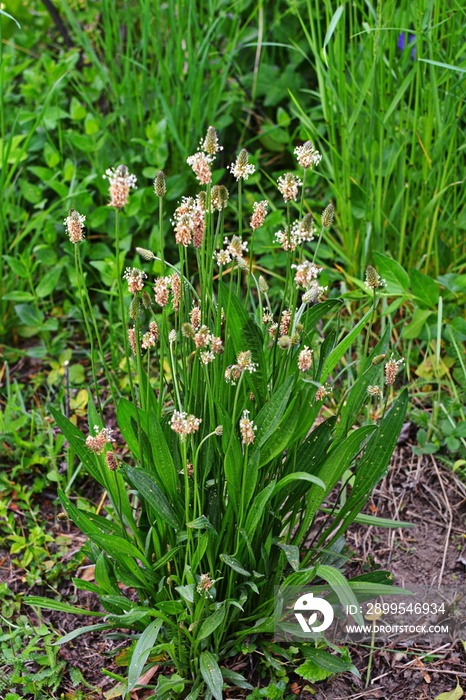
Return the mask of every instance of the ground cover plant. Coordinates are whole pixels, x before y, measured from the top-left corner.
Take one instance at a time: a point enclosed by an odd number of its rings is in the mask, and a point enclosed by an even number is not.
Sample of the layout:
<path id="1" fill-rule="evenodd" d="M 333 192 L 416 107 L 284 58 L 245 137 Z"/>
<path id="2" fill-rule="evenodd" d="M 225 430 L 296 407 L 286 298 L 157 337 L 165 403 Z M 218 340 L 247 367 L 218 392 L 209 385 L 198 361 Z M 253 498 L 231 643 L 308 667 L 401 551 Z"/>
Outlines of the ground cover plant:
<path id="1" fill-rule="evenodd" d="M 97 592 L 107 613 L 101 622 L 68 634 L 63 643 L 86 631 L 128 628 L 135 634 L 128 638 L 130 660 L 124 693 L 133 690 L 151 652 L 177 673 L 158 681 L 156 696 L 173 689 L 193 699 L 203 693 L 221 699 L 223 683 L 248 683 L 220 665 L 247 636 L 273 632 L 274 587 L 323 580 L 336 590 L 347 581 L 337 567 L 330 564 L 337 541 L 361 510 L 372 489 L 386 470 L 407 410 L 407 391 L 386 406 L 402 359 L 395 359 L 389 347 L 390 327 L 376 345 L 371 344 L 371 324 L 385 284 L 373 266 L 365 272 L 369 309 L 348 332 L 338 330 L 338 298 L 320 300 L 327 290 L 318 281 L 322 268 L 314 263 L 323 231 L 332 226 L 335 211 L 331 203 L 323 211 L 318 232 L 312 216 L 306 213 L 300 178 L 291 171 L 281 175 L 277 184 L 286 206 L 282 230 L 276 233 L 276 243 L 288 256 L 285 280 L 255 275 L 254 236 L 267 217 L 268 201 L 255 199 L 244 224 L 243 202 L 255 169 L 244 148 L 229 166 L 237 184 L 236 222 L 229 223 L 229 191 L 223 183 L 211 186 L 214 157 L 221 149 L 215 128 L 210 127 L 198 151 L 187 159 L 203 189 L 193 197 L 183 197 L 171 222 L 180 257 L 177 266 L 165 261 L 163 241 L 163 203 L 167 187 L 161 170 L 153 183 L 161 217 L 157 250 L 136 248 L 143 261 L 162 266 L 151 287 L 146 286 L 147 273 L 139 267 L 125 268 L 119 249 L 119 220 L 137 180 L 124 164 L 108 171 L 110 207 L 114 209 L 119 311 L 130 399 L 117 394 L 117 377 L 111 377 L 100 343 L 100 333 L 85 286 L 80 252 L 86 216 L 72 209 L 64 222 L 75 254 L 77 283 L 90 344 L 96 404 L 88 404 L 89 431 L 86 436 L 54 408 L 51 414 L 86 469 L 108 493 L 107 518 L 79 510 L 62 490 L 58 496 L 67 514 L 91 540 L 88 554 L 95 565 L 95 584 L 74 579 L 78 588 Z M 339 375 L 344 390 L 336 402 L 334 415 L 315 426 L 322 404 L 334 389 L 327 381 L 349 348 L 363 334 L 358 380 L 346 387 L 344 367 Z M 99 388 L 98 369 L 106 375 L 116 404 L 118 425 L 130 454 L 124 455 L 111 449 L 113 437 L 105 422 L 105 397 Z M 309 141 L 295 149 L 304 180 L 322 158 Z M 352 429 L 367 401 L 383 401 L 380 421 Z M 345 486 L 329 517 L 315 530 L 315 517 L 338 483 Z M 379 572 L 364 580 L 368 591 L 382 591 L 389 575 Z M 61 602 L 29 597 L 29 604 L 86 613 Z M 118 583 L 136 590 L 138 601 L 121 594 Z M 309 658 L 319 665 L 323 650 L 308 650 Z M 356 600 L 349 581 L 342 600 Z M 350 661 L 341 659 L 341 669 L 351 668 Z M 129 291 L 125 298 L 122 275 Z"/>

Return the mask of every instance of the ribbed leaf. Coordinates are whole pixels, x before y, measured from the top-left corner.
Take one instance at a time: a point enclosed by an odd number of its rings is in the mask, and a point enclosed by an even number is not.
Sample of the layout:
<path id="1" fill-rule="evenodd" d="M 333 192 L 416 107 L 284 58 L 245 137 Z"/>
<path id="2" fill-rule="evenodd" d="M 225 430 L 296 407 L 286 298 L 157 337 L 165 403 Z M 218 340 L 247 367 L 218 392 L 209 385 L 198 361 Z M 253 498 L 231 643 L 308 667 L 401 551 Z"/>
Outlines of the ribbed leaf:
<path id="1" fill-rule="evenodd" d="M 223 677 L 215 657 L 209 651 L 203 651 L 200 655 L 200 671 L 203 678 L 213 696 L 218 700 L 222 700 L 223 696 L 222 692 L 223 682 Z"/>
<path id="2" fill-rule="evenodd" d="M 137 408 L 128 400 L 123 397 L 118 401 L 117 410 L 117 416 L 118 426 L 122 435 L 132 454 L 139 462 L 141 458 L 137 429 L 137 416 L 139 412 L 139 418 L 142 424 L 143 418 L 145 423 L 145 414 L 141 409 Z"/>
<path id="3" fill-rule="evenodd" d="M 100 547 L 116 560 L 121 561 L 120 555 L 134 557 L 140 560 L 145 566 L 149 567 L 150 565 L 144 555 L 135 545 L 123 538 L 115 535 L 108 535 L 98 532 L 100 533 L 93 533 L 92 540 Z"/>
<path id="4" fill-rule="evenodd" d="M 163 487 L 170 499 L 175 502 L 178 494 L 179 480 L 172 455 L 167 443 L 165 437 L 162 427 L 157 419 L 156 414 L 151 412 L 148 432 L 153 456 L 155 469 L 160 480 L 159 484 Z"/>
<path id="5" fill-rule="evenodd" d="M 336 306 L 342 306 L 343 304 L 342 300 L 338 299 L 329 299 L 319 303 L 307 309 L 307 310 L 303 315 L 301 319 L 307 335 L 313 330 L 318 323 L 330 310 Z"/>
<path id="6" fill-rule="evenodd" d="M 261 408 L 254 421 L 257 426 L 257 430 L 254 445 L 260 448 L 275 430 L 283 416 L 287 407 L 292 389 L 294 380 L 294 376 L 290 376 L 274 393 L 269 401 Z"/>
<path id="7" fill-rule="evenodd" d="M 197 639 L 200 640 L 204 639 L 207 637 L 224 621 L 226 612 L 225 605 L 221 604 L 218 609 L 202 622 Z"/>
<path id="8" fill-rule="evenodd" d="M 333 567 L 324 565 L 317 566 L 316 575 L 328 582 L 338 597 L 343 606 L 355 605 L 357 610 L 359 610 L 357 599 L 343 574 Z M 364 625 L 364 620 L 361 613 L 359 612 L 354 614 L 354 618 L 359 625 Z"/>
<path id="9" fill-rule="evenodd" d="M 246 533 L 250 541 L 254 536 L 255 532 L 258 525 L 261 520 L 266 504 L 272 496 L 275 486 L 275 481 L 273 481 L 262 490 L 258 494 L 255 498 L 250 507 L 246 521 L 245 528 Z"/>
<path id="10" fill-rule="evenodd" d="M 293 401 L 288 407 L 284 415 L 272 434 L 262 447 L 260 455 L 259 467 L 268 463 L 274 458 L 285 450 L 290 448 L 292 439 L 297 425 L 300 419 L 300 414 L 295 406 L 295 402 Z"/>
<path id="11" fill-rule="evenodd" d="M 284 544 L 277 544 L 282 549 L 285 554 L 287 559 L 294 571 L 298 571 L 300 566 L 299 549 L 297 546 Z"/>
<path id="12" fill-rule="evenodd" d="M 246 576 L 251 576 L 250 572 L 244 569 L 240 562 L 235 558 L 231 556 L 224 554 L 220 554 L 220 559 L 226 564 L 239 573 Z"/>
<path id="13" fill-rule="evenodd" d="M 128 670 L 128 684 L 127 691 L 129 692 L 136 686 L 137 682 L 141 675 L 145 664 L 150 653 L 157 639 L 158 635 L 163 623 L 161 619 L 156 619 L 148 625 L 139 638 L 131 657 L 131 661 Z"/>
<path id="14" fill-rule="evenodd" d="M 336 422 L 336 417 L 331 417 L 316 427 L 310 435 L 297 451 L 296 458 L 293 462 L 294 468 L 298 471 L 305 471 L 309 473 L 315 473 L 319 470 L 324 457 L 328 449 L 331 434 Z"/>
<path id="15" fill-rule="evenodd" d="M 326 484 L 326 490 L 323 494 L 321 490 L 311 489 L 306 505 L 306 511 L 300 528 L 294 539 L 294 543 L 299 545 L 302 539 L 306 534 L 318 508 L 349 466 L 353 458 L 357 455 L 361 448 L 361 443 L 375 428 L 375 426 L 365 426 L 354 431 L 342 442 L 330 452 L 325 461 L 318 472 L 318 476 Z"/>
<path id="16" fill-rule="evenodd" d="M 119 526 L 93 513 L 87 513 L 75 507 L 66 495 L 62 491 L 58 490 L 58 498 L 64 509 L 68 514 L 71 519 L 82 532 L 92 539 L 92 534 L 97 533 L 116 534 L 121 535 L 122 531 Z"/>
<path id="17" fill-rule="evenodd" d="M 276 485 L 274 491 L 274 495 L 284 487 L 294 481 L 305 481 L 310 482 L 319 486 L 324 491 L 326 490 L 326 486 L 324 482 L 319 478 L 313 475 L 309 474 L 305 472 L 296 472 L 288 475 L 281 479 Z"/>
<path id="18" fill-rule="evenodd" d="M 180 524 L 178 520 L 175 512 L 166 497 L 157 485 L 152 475 L 140 469 L 135 469 L 127 465 L 124 468 L 128 477 L 140 494 L 154 509 L 161 519 L 173 528 L 179 528 Z"/>

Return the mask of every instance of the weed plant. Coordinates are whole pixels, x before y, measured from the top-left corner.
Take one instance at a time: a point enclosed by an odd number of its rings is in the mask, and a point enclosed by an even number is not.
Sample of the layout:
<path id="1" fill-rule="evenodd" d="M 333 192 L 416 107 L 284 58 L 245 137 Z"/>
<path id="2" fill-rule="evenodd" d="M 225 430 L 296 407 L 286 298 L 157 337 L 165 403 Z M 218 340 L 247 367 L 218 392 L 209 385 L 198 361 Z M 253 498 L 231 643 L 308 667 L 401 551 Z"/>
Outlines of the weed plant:
<path id="1" fill-rule="evenodd" d="M 390 397 L 401 360 L 395 360 L 389 349 L 390 327 L 372 347 L 371 327 L 385 284 L 374 267 L 367 268 L 365 285 L 370 307 L 348 332 L 339 330 L 340 299 L 321 300 L 328 290 L 318 283 L 322 268 L 315 263 L 322 234 L 332 228 L 334 206 L 326 206 L 318 226 L 306 212 L 301 180 L 293 171 L 280 176 L 277 185 L 285 204 L 282 230 L 276 232 L 275 245 L 287 254 L 286 278 L 260 275 L 254 254 L 254 238 L 267 216 L 268 202 L 249 192 L 255 204 L 245 206 L 245 194 L 255 168 L 244 148 L 230 166 L 229 181 L 236 179 L 236 204 L 224 184 L 212 186 L 212 165 L 221 148 L 215 128 L 210 127 L 196 154 L 187 159 L 202 189 L 194 197 L 183 197 L 171 221 L 179 258 L 174 265 L 166 260 L 163 246 L 165 177 L 160 171 L 153 184 L 159 209 L 159 232 L 157 249 L 137 248 L 147 270 L 126 267 L 119 246 L 119 227 L 136 181 L 124 164 L 107 171 L 111 206 L 115 213 L 119 313 L 124 336 L 116 336 L 124 358 L 120 369 L 129 376 L 128 398 L 120 394 L 118 378 L 106 367 L 124 448 L 115 449 L 112 431 L 106 424 L 107 403 L 94 375 L 95 400 L 88 405 L 89 432 L 85 435 L 55 408 L 49 409 L 75 454 L 107 494 L 106 516 L 81 511 L 62 490 L 58 498 L 71 519 L 89 538 L 88 554 L 95 565 L 95 583 L 73 579 L 79 589 L 97 592 L 106 613 L 92 613 L 104 620 L 64 636 L 62 644 L 89 630 L 128 629 L 129 668 L 122 692 L 131 692 L 151 658 L 177 673 L 159 679 L 155 697 L 173 690 L 191 698 L 213 696 L 220 700 L 224 683 L 244 685 L 248 681 L 219 664 L 239 651 L 243 640 L 273 633 L 275 587 L 320 581 L 339 592 L 344 586 L 346 600 L 355 600 L 352 585 L 333 562 L 345 530 L 356 518 L 378 480 L 386 471 L 406 412 L 407 392 Z M 80 251 L 85 234 L 85 215 L 71 210 L 64 223 L 76 255 L 76 276 L 91 343 L 94 373 L 106 360 L 99 343 L 99 326 L 88 298 Z M 319 164 L 320 155 L 309 141 L 294 151 L 307 179 Z M 345 382 L 345 354 L 362 337 L 357 379 L 350 386 Z M 84 614 L 89 611 L 45 598 L 28 597 L 29 604 Z M 379 422 L 353 427 L 370 401 L 379 402 Z M 361 583 L 373 591 L 381 579 L 379 572 Z M 148 282 L 151 266 L 162 266 L 151 291 Z"/>

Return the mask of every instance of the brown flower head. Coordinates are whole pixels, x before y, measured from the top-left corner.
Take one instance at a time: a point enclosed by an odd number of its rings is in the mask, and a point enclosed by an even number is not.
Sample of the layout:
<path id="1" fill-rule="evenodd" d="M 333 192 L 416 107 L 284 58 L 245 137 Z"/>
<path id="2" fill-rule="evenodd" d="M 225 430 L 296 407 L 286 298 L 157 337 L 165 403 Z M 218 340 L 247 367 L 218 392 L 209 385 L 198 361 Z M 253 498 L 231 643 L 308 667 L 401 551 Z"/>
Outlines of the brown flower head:
<path id="1" fill-rule="evenodd" d="M 85 216 L 80 214 L 76 211 L 72 209 L 70 209 L 68 217 L 64 219 L 64 224 L 71 243 L 75 244 L 84 240 L 84 232 L 83 234 L 84 226 Z"/>

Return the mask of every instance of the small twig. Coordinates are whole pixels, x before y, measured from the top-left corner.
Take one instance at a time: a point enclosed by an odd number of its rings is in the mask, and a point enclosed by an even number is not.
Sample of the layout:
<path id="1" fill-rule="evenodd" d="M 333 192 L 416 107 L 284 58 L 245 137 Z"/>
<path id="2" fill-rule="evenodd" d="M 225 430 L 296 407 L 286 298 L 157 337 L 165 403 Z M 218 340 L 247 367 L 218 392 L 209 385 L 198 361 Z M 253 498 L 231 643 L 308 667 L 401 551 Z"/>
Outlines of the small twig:
<path id="1" fill-rule="evenodd" d="M 407 669 L 413 664 L 429 656 L 447 648 L 452 646 L 449 642 L 433 650 L 426 653 L 421 656 L 417 656 L 406 664 L 404 665 L 392 667 L 393 668 Z M 391 670 L 374 678 L 371 684 L 380 679 L 388 675 L 392 672 L 392 669 Z M 422 669 L 419 668 L 415 670 L 427 670 L 423 667 Z"/>
<path id="2" fill-rule="evenodd" d="M 354 694 L 349 696 L 347 695 L 334 698 L 334 700 L 356 700 L 376 691 L 374 690 L 379 690 L 382 688 L 380 687 L 378 688 L 372 688 L 369 690 Z"/>

